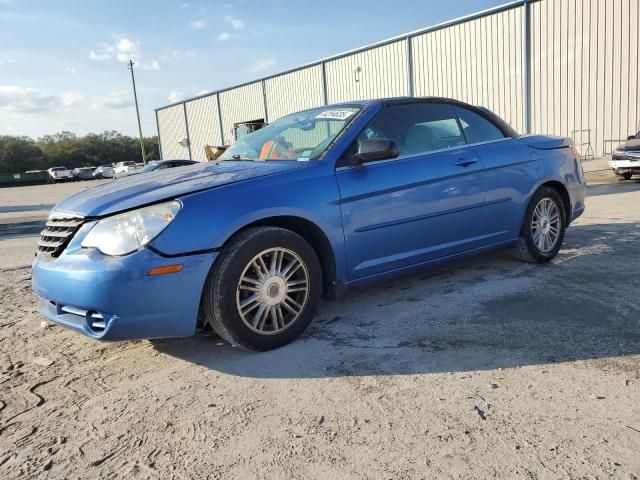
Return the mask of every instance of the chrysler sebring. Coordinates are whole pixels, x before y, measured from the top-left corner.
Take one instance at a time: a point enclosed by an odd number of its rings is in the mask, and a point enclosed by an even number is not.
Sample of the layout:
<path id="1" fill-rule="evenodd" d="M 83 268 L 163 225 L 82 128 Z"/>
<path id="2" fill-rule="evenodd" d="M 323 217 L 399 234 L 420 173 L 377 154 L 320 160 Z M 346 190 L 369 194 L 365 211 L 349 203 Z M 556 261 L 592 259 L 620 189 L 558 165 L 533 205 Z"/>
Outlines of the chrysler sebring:
<path id="1" fill-rule="evenodd" d="M 311 322 L 321 297 L 332 298 L 350 287 L 413 271 L 492 249 L 509 248 L 525 262 L 549 263 L 560 250 L 566 227 L 584 211 L 585 181 L 578 155 L 568 139 L 542 135 L 520 135 L 489 110 L 442 98 L 396 98 L 339 104 L 294 113 L 238 140 L 215 162 L 128 177 L 72 195 L 54 208 L 40 238 L 33 266 L 33 288 L 39 297 L 39 311 L 56 323 L 96 339 L 116 340 L 193 335 L 199 325 L 209 325 L 225 340 L 244 349 L 269 350 L 298 338 Z"/>

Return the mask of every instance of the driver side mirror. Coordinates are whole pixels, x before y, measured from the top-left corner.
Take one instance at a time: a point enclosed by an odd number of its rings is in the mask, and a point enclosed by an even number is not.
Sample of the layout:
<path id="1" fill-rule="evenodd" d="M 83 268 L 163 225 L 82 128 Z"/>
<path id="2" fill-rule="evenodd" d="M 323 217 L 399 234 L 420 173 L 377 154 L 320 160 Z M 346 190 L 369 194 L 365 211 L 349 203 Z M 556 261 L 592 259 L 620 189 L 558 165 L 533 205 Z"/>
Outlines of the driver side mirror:
<path id="1" fill-rule="evenodd" d="M 377 138 L 379 139 L 365 139 L 359 142 L 358 151 L 354 156 L 355 163 L 364 163 L 373 161 L 377 161 L 395 158 L 399 156 L 400 152 L 395 142 L 389 139 Z"/>
<path id="2" fill-rule="evenodd" d="M 632 135 L 628 136 L 627 140 L 632 140 L 636 139 L 636 135 Z"/>

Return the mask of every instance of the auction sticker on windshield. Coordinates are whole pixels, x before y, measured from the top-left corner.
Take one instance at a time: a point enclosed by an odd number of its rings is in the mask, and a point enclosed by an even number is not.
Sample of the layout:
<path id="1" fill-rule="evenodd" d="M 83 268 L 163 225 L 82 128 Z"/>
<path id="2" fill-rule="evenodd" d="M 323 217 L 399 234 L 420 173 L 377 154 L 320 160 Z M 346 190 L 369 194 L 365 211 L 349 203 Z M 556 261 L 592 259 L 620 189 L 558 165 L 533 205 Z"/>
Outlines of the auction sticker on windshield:
<path id="1" fill-rule="evenodd" d="M 318 119 L 341 120 L 346 120 L 356 112 L 348 110 L 329 110 L 323 112 L 319 114 L 314 118 Z"/>

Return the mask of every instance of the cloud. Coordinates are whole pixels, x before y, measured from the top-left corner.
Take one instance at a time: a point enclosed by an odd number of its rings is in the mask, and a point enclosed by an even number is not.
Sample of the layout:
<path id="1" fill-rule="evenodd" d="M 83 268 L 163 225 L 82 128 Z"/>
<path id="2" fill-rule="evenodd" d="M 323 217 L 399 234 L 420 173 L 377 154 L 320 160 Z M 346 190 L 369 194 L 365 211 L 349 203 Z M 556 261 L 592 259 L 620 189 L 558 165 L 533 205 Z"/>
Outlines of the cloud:
<path id="1" fill-rule="evenodd" d="M 142 57 L 140 49 L 140 43 L 136 41 L 133 41 L 127 38 L 121 38 L 115 45 L 116 57 L 118 61 L 122 62 L 126 62 L 130 59 L 136 60 Z"/>
<path id="2" fill-rule="evenodd" d="M 12 85 L 0 85 L 0 111 L 4 112 L 28 114 L 33 113 L 46 112 L 74 106 L 81 102 L 85 98 L 82 94 L 74 92 L 53 95 L 44 93 L 37 89 Z"/>
<path id="3" fill-rule="evenodd" d="M 265 71 L 270 69 L 276 65 L 275 59 L 271 58 L 267 58 L 256 61 L 247 70 L 252 73 L 257 73 Z"/>
<path id="4" fill-rule="evenodd" d="M 0 66 L 7 65 L 14 63 L 14 62 L 13 58 L 7 55 L 0 55 Z"/>
<path id="5" fill-rule="evenodd" d="M 189 4 L 187 3 L 183 3 L 177 8 L 182 9 L 184 9 L 189 8 Z"/>
<path id="6" fill-rule="evenodd" d="M 81 104 L 85 100 L 85 96 L 83 94 L 75 92 L 68 92 L 60 95 L 61 103 L 63 107 L 72 107 Z"/>
<path id="7" fill-rule="evenodd" d="M 203 89 L 205 90 L 201 90 L 195 93 L 194 96 L 200 96 L 205 95 L 209 93 L 211 93 L 211 91 L 209 90 Z"/>
<path id="8" fill-rule="evenodd" d="M 77 72 L 76 68 L 72 66 L 69 66 L 65 68 L 65 72 L 68 74 L 72 75 L 76 75 L 77 73 Z"/>
<path id="9" fill-rule="evenodd" d="M 235 29 L 242 29 L 244 26 L 244 22 L 241 20 L 233 17 L 229 15 L 228 15 L 224 17 L 224 20 L 228 23 Z"/>
<path id="10" fill-rule="evenodd" d="M 173 61 L 196 57 L 196 53 L 190 50 L 181 50 L 178 49 L 170 51 L 172 52 L 160 56 L 161 61 Z"/>
<path id="11" fill-rule="evenodd" d="M 190 22 L 190 27 L 195 30 L 199 30 L 204 29 L 208 26 L 206 21 L 202 19 L 197 19 L 199 20 L 194 20 Z"/>
<path id="12" fill-rule="evenodd" d="M 88 55 L 88 59 L 94 61 L 104 61 L 109 60 L 111 59 L 111 55 L 107 53 L 96 53 L 95 51 L 91 50 Z"/>
<path id="13" fill-rule="evenodd" d="M 230 33 L 226 32 L 221 32 L 217 37 L 218 40 L 221 41 L 226 41 L 231 37 Z"/>
<path id="14" fill-rule="evenodd" d="M 151 60 L 150 62 L 146 62 L 142 63 L 141 67 L 145 70 L 158 70 L 160 69 L 160 65 L 158 61 L 156 60 Z"/>
<path id="15" fill-rule="evenodd" d="M 174 91 L 170 91 L 169 95 L 168 96 L 168 100 L 171 104 L 172 103 L 178 102 L 184 98 L 184 94 L 182 92 Z"/>
<path id="16" fill-rule="evenodd" d="M 133 107 L 134 103 L 132 97 L 132 93 L 128 91 L 123 90 L 121 91 L 114 91 L 105 96 L 101 96 L 93 98 L 93 108 L 98 110 L 104 108 L 114 110 L 118 110 Z"/>
<path id="17" fill-rule="evenodd" d="M 79 92 L 67 92 L 59 94 L 46 94 L 37 89 L 11 85 L 0 85 L 0 113 L 32 114 L 46 114 L 51 116 L 53 112 L 65 112 L 76 109 L 77 112 L 87 112 L 83 108 L 92 108 L 96 110 L 119 110 L 132 107 L 133 103 L 132 93 L 127 90 L 115 91 L 106 95 L 89 97 Z"/>
<path id="18" fill-rule="evenodd" d="M 90 50 L 88 57 L 89 60 L 96 61 L 105 61 L 115 59 L 120 62 L 125 63 L 131 59 L 135 61 L 138 61 L 143 58 L 140 42 L 123 37 L 113 44 L 107 43 L 102 43 L 99 49 L 95 50 Z"/>

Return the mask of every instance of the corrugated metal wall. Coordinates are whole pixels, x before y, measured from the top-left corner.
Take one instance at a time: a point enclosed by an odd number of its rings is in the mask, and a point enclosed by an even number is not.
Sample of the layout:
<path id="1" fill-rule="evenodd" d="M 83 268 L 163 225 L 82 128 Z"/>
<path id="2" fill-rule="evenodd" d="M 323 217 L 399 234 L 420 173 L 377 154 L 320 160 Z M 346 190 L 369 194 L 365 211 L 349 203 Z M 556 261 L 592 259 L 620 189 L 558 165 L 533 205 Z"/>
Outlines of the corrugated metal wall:
<path id="1" fill-rule="evenodd" d="M 589 139 L 596 154 L 609 153 L 630 135 L 640 129 L 638 85 L 639 80 L 640 10 L 638 0 L 543 0 L 532 5 L 532 130 L 538 132 L 546 132 L 574 138 L 576 144 L 585 144 Z M 586 154 L 587 146 L 581 145 L 582 154 Z"/>
<path id="2" fill-rule="evenodd" d="M 573 137 L 582 153 L 608 154 L 629 135 L 640 130 L 640 0 L 533 0 L 527 5 L 520 2 L 385 43 L 331 58 L 322 62 L 219 93 L 225 143 L 232 142 L 233 123 L 265 118 L 265 102 L 269 122 L 294 111 L 323 104 L 325 99 L 330 103 L 360 99 L 408 95 L 412 89 L 415 96 L 445 96 L 488 107 L 509 122 L 518 131 L 525 132 L 528 121 L 533 132 Z M 178 116 L 159 109 L 158 119 L 164 158 L 184 148 L 177 146 L 177 137 L 185 134 L 176 123 Z M 198 150 L 199 138 L 215 135 L 216 113 L 209 111 L 190 123 L 189 127 L 194 151 Z M 526 67 L 530 68 L 530 97 L 526 94 Z M 531 47 L 529 61 L 524 58 L 528 38 Z"/>
<path id="3" fill-rule="evenodd" d="M 188 122 L 191 147 L 192 159 L 199 161 L 207 161 L 204 148 L 206 145 L 216 146 L 224 144 L 221 137 L 220 124 L 218 116 L 218 109 L 217 96 L 213 95 L 194 100 L 186 103 L 187 118 Z"/>
<path id="4" fill-rule="evenodd" d="M 271 122 L 285 115 L 298 111 L 323 105 L 323 92 L 322 65 L 317 65 L 265 80 L 265 90 L 267 102 L 268 120 Z"/>
<path id="5" fill-rule="evenodd" d="M 329 104 L 352 100 L 402 96 L 407 94 L 407 47 L 406 40 L 401 40 L 396 42 L 339 58 L 326 63 L 326 75 L 328 98 Z"/>
<path id="6" fill-rule="evenodd" d="M 187 132 L 184 114 L 184 106 L 181 104 L 157 111 L 159 136 L 161 143 L 162 159 L 189 159 L 189 149 L 181 146 L 178 142 L 187 136 Z"/>
<path id="7" fill-rule="evenodd" d="M 256 82 L 251 84 L 219 93 L 223 127 L 224 143 L 227 144 L 233 143 L 233 128 L 236 123 L 261 119 L 265 119 L 264 102 L 262 87 L 262 82 Z"/>
<path id="8" fill-rule="evenodd" d="M 454 98 L 476 105 L 482 105 L 492 110 L 508 122 L 518 131 L 524 131 L 523 48 L 524 29 L 523 16 L 524 6 L 430 32 L 412 38 L 412 59 L 414 67 L 414 92 L 416 96 L 438 96 Z"/>

